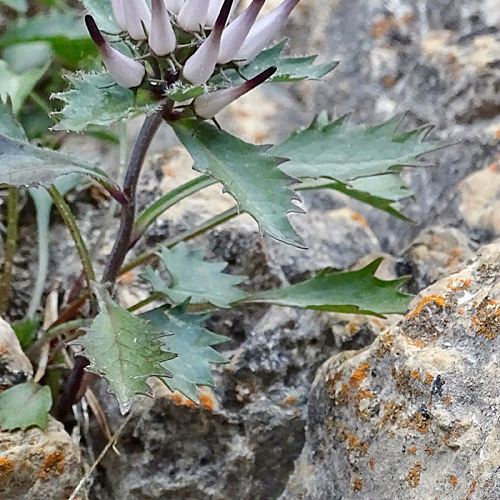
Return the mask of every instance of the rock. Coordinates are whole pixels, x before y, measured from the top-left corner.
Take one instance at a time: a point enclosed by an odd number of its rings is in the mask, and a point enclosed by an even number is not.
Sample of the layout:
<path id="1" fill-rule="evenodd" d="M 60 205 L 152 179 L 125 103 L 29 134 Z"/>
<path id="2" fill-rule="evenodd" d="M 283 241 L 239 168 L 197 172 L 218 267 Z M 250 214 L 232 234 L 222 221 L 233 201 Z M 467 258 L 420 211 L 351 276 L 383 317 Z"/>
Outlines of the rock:
<path id="1" fill-rule="evenodd" d="M 500 497 L 500 483 L 497 472 L 500 465 L 498 422 L 500 411 L 500 392 L 498 384 L 491 382 L 500 376 L 496 356 L 500 340 L 500 242 L 481 249 L 463 271 L 443 279 L 421 293 L 415 300 L 407 317 L 381 334 L 371 346 L 360 352 L 345 352 L 331 358 L 319 371 L 311 389 L 305 447 L 282 496 L 282 500 L 418 499 L 425 498 L 456 499 L 471 498 L 494 499 Z"/>
<path id="2" fill-rule="evenodd" d="M 33 376 L 33 369 L 29 360 L 22 350 L 18 339 L 15 333 L 9 324 L 0 317 L 0 390 L 25 381 L 29 377 Z"/>
<path id="3" fill-rule="evenodd" d="M 65 430 L 62 424 L 50 417 L 48 427 L 44 431 L 34 427 L 25 431 L 5 432 L 0 432 L 0 498 L 7 500 L 67 500 L 79 482 L 84 473 L 82 468 L 79 450 Z M 88 497 L 83 491 L 77 498 L 84 500 Z"/>
<path id="4" fill-rule="evenodd" d="M 422 232 L 400 258 L 397 265 L 398 274 L 410 276 L 410 280 L 405 288 L 411 293 L 416 293 L 451 273 L 457 272 L 473 254 L 469 244 L 469 240 L 465 234 L 456 228 L 430 227 Z"/>

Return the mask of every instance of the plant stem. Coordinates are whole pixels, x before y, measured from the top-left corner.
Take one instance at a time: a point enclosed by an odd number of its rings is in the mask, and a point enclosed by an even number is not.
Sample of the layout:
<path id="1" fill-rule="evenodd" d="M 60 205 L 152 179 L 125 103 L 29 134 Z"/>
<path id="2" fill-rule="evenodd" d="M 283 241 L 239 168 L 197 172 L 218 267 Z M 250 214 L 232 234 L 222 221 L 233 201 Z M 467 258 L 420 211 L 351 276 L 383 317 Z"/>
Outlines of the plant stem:
<path id="1" fill-rule="evenodd" d="M 89 296 L 91 296 L 91 284 L 95 279 L 95 273 L 92 265 L 92 261 L 87 247 L 84 242 L 75 220 L 74 216 L 64 198 L 55 186 L 53 184 L 48 190 L 49 193 L 65 224 L 70 232 L 78 252 L 86 278 L 89 291 Z"/>
<path id="2" fill-rule="evenodd" d="M 120 227 L 102 279 L 102 283 L 114 284 L 121 266 L 129 249 L 135 217 L 136 207 L 136 193 L 137 185 L 144 160 L 150 144 L 162 121 L 162 113 L 161 111 L 147 117 L 142 127 L 132 153 L 124 181 L 123 192 L 127 201 L 122 207 Z"/>
<path id="3" fill-rule="evenodd" d="M 3 274 L 0 286 L 0 314 L 4 314 L 8 306 L 11 289 L 11 282 L 14 269 L 14 257 L 16 252 L 18 231 L 19 207 L 19 194 L 16 188 L 10 187 L 8 188 L 7 211 L 7 227 L 5 247 L 5 258 Z"/>
<path id="4" fill-rule="evenodd" d="M 237 207 L 234 207 L 226 211 L 187 231 L 182 232 L 175 236 L 166 240 L 163 244 L 159 245 L 153 249 L 153 251 L 143 253 L 129 262 L 120 270 L 120 274 L 125 273 L 157 257 L 156 253 L 164 246 L 170 248 L 183 241 L 188 241 L 204 233 L 220 224 L 225 222 L 233 218 L 239 214 Z"/>
<path id="5" fill-rule="evenodd" d="M 134 225 L 133 234 L 131 241 L 131 247 L 140 239 L 150 225 L 162 214 L 171 207 L 182 200 L 203 189 L 217 183 L 218 181 L 207 176 L 200 176 L 176 188 L 165 195 L 154 203 L 138 216 Z"/>

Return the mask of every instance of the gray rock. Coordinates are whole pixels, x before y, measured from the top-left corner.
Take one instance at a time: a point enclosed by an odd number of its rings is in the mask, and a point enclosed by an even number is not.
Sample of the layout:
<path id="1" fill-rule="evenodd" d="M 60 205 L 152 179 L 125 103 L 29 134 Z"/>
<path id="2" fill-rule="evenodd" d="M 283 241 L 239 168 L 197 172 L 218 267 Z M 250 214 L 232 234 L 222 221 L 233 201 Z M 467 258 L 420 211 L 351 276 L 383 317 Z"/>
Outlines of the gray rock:
<path id="1" fill-rule="evenodd" d="M 9 387 L 22 382 L 33 375 L 33 369 L 29 360 L 22 350 L 18 339 L 15 333 L 9 324 L 0 317 L 0 389 Z"/>
<path id="2" fill-rule="evenodd" d="M 7 500 L 67 500 L 80 480 L 84 473 L 82 467 L 79 450 L 65 430 L 62 424 L 50 417 L 47 429 L 43 431 L 38 428 L 31 428 L 25 431 L 5 432 L 0 432 L 0 498 Z M 79 496 L 80 500 L 88 498 L 84 490 Z"/>
<path id="3" fill-rule="evenodd" d="M 317 374 L 310 396 L 306 444 L 282 498 L 287 500 L 414 499 L 429 498 L 450 499 L 477 498 L 493 500 L 500 497 L 498 420 L 500 395 L 496 380 L 499 375 L 497 356 L 500 329 L 498 318 L 500 307 L 500 243 L 495 243 L 480 250 L 467 268 L 436 283 L 418 296 L 405 320 L 383 332 L 370 347 L 360 352 L 342 353 L 331 358 Z"/>

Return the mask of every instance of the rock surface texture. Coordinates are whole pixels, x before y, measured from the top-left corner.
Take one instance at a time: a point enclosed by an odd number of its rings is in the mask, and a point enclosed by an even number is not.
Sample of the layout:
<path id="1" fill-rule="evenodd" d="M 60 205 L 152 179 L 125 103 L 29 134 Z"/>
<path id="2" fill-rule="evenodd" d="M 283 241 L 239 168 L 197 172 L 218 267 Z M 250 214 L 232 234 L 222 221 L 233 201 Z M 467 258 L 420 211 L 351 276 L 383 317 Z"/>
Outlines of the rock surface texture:
<path id="1" fill-rule="evenodd" d="M 306 444 L 282 499 L 334 500 L 364 499 L 425 498 L 454 499 L 473 498 L 493 500 L 500 497 L 500 448 L 498 416 L 500 412 L 500 400 L 498 355 L 500 338 L 500 243 L 495 243 L 481 249 L 468 267 L 458 273 L 445 278 L 422 292 L 415 300 L 411 311 L 404 320 L 386 331 L 368 348 L 360 352 L 345 352 L 331 358 L 317 374 L 310 398 Z"/>

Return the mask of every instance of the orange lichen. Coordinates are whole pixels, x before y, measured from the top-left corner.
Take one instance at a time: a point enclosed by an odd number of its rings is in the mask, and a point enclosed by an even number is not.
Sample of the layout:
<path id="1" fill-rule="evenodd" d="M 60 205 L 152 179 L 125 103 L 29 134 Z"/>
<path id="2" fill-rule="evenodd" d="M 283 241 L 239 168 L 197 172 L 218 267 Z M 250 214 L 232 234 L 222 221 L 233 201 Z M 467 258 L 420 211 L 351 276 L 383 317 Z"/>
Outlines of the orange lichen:
<path id="1" fill-rule="evenodd" d="M 353 434 L 349 433 L 346 437 L 347 437 L 348 447 L 349 451 L 352 451 L 358 449 L 362 455 L 366 454 L 368 450 L 368 445 L 362 441 Z"/>
<path id="2" fill-rule="evenodd" d="M 404 336 L 404 337 L 406 341 L 409 345 L 411 345 L 420 349 L 423 349 L 427 347 L 427 342 L 426 342 L 422 339 L 413 339 L 405 335 Z"/>
<path id="3" fill-rule="evenodd" d="M 5 482 L 10 476 L 14 471 L 14 465 L 12 461 L 6 457 L 1 457 L 0 460 L 0 482 Z"/>
<path id="4" fill-rule="evenodd" d="M 412 318 L 421 313 L 424 307 L 431 303 L 434 303 L 441 307 L 448 306 L 443 296 L 437 295 L 431 295 L 423 298 L 417 305 L 415 309 L 406 316 L 407 321 Z"/>
<path id="5" fill-rule="evenodd" d="M 477 483 L 474 479 L 471 484 L 471 487 L 466 497 L 465 496 L 465 500 L 469 500 L 476 490 Z"/>
<path id="6" fill-rule="evenodd" d="M 171 397 L 172 401 L 178 405 L 190 407 L 195 407 L 196 403 L 185 397 L 181 394 L 177 392 L 176 392 L 171 395 Z"/>
<path id="7" fill-rule="evenodd" d="M 413 446 L 409 448 L 407 452 L 409 454 L 416 455 L 417 450 L 416 446 Z"/>
<path id="8" fill-rule="evenodd" d="M 446 264 L 447 267 L 450 267 L 460 261 L 461 258 L 463 253 L 462 250 L 458 249 L 456 249 L 452 251 L 452 254 L 448 260 Z"/>
<path id="9" fill-rule="evenodd" d="M 372 399 L 375 397 L 373 393 L 370 390 L 366 389 L 361 389 L 359 393 L 359 398 L 362 399 Z"/>
<path id="10" fill-rule="evenodd" d="M 387 75 L 383 77 L 382 76 L 381 81 L 382 85 L 386 88 L 391 88 L 395 86 L 398 80 L 397 79 L 397 78 L 391 75 Z"/>
<path id="11" fill-rule="evenodd" d="M 413 467 L 411 468 L 410 468 L 409 472 L 406 477 L 406 480 L 410 487 L 413 488 L 417 487 L 419 485 L 422 467 L 420 462 L 415 462 Z"/>
<path id="12" fill-rule="evenodd" d="M 390 30 L 396 25 L 394 18 L 390 17 L 386 17 L 376 21 L 373 27 L 371 32 L 373 38 L 379 38 L 386 34 Z"/>
<path id="13" fill-rule="evenodd" d="M 372 456 L 369 460 L 369 464 L 372 471 L 375 469 L 375 461 L 373 457 Z"/>
<path id="14" fill-rule="evenodd" d="M 2 344 L 1 346 L 0 344 L 0 354 L 3 355 L 7 355 L 8 353 L 8 351 L 7 346 L 6 346 Z"/>
<path id="15" fill-rule="evenodd" d="M 456 486 L 458 482 L 458 480 L 457 476 L 453 475 L 449 478 L 449 483 L 453 485 L 453 487 L 457 487 Z"/>
<path id="16" fill-rule="evenodd" d="M 290 397 L 285 398 L 282 404 L 283 406 L 286 405 L 293 405 L 295 402 L 296 401 L 295 398 L 290 396 Z"/>
<path id="17" fill-rule="evenodd" d="M 361 491 L 363 487 L 363 482 L 362 478 L 358 477 L 355 477 L 353 481 L 352 486 L 353 491 Z"/>
<path id="18" fill-rule="evenodd" d="M 49 474 L 56 476 L 58 476 L 64 472 L 65 462 L 65 456 L 59 451 L 57 450 L 47 456 L 42 465 L 41 471 L 39 473 L 39 479 L 45 480 Z"/>
<path id="19" fill-rule="evenodd" d="M 133 278 L 133 273 L 130 271 L 128 271 L 120 276 L 120 278 L 119 278 L 121 283 L 128 284 L 132 282 L 133 282 L 134 276 Z"/>
<path id="20" fill-rule="evenodd" d="M 211 411 L 213 410 L 214 404 L 213 400 L 209 395 L 205 395 L 201 394 L 199 397 L 200 403 L 207 409 Z"/>
<path id="21" fill-rule="evenodd" d="M 424 448 L 425 453 L 429 456 L 432 456 L 434 453 L 435 452 L 434 449 L 433 449 L 428 446 L 426 446 L 425 450 Z"/>
<path id="22" fill-rule="evenodd" d="M 361 383 L 367 376 L 370 366 L 371 365 L 367 362 L 360 364 L 356 370 L 355 370 L 350 379 L 350 385 L 354 387 L 359 388 L 361 384 Z"/>
<path id="23" fill-rule="evenodd" d="M 385 413 L 382 417 L 376 424 L 385 427 L 388 422 L 395 423 L 400 413 L 403 409 L 403 405 L 399 404 L 394 401 L 384 404 Z"/>
<path id="24" fill-rule="evenodd" d="M 491 163 L 487 168 L 488 171 L 494 173 L 499 173 L 500 171 L 500 170 L 499 166 L 494 163 Z M 498 129 L 497 132 L 497 136 L 500 140 L 500 129 Z"/>
<path id="25" fill-rule="evenodd" d="M 421 375 L 419 371 L 414 369 L 410 371 L 410 375 L 413 379 L 421 381 Z"/>
<path id="26" fill-rule="evenodd" d="M 462 315 L 465 314 L 465 310 L 463 309 L 459 309 L 457 312 Z"/>
<path id="27" fill-rule="evenodd" d="M 460 279 L 458 280 L 453 280 L 449 283 L 448 283 L 447 287 L 454 291 L 468 290 L 472 281 L 471 279 L 463 280 L 464 279 Z"/>
<path id="28" fill-rule="evenodd" d="M 369 226 L 366 220 L 362 215 L 357 212 L 353 211 L 351 211 L 351 219 L 356 221 L 359 222 L 362 227 L 366 229 L 369 229 Z"/>
<path id="29" fill-rule="evenodd" d="M 444 401 L 446 404 L 446 406 L 450 406 L 452 403 L 452 398 L 450 395 L 448 396 L 444 399 Z"/>
<path id="30" fill-rule="evenodd" d="M 426 372 L 425 375 L 424 383 L 427 385 L 433 384 L 432 383 L 434 379 L 433 375 L 429 372 Z"/>

